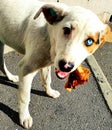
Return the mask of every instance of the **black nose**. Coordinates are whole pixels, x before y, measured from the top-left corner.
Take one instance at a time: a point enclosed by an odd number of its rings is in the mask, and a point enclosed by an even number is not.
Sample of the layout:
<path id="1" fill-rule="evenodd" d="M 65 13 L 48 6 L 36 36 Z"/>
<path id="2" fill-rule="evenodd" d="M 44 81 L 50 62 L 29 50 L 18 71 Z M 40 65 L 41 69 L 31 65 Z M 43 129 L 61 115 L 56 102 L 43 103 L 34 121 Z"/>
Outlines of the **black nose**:
<path id="1" fill-rule="evenodd" d="M 66 72 L 70 72 L 73 68 L 74 67 L 73 63 L 69 62 L 67 62 L 64 60 L 60 60 L 59 63 L 59 67 L 61 71 Z"/>

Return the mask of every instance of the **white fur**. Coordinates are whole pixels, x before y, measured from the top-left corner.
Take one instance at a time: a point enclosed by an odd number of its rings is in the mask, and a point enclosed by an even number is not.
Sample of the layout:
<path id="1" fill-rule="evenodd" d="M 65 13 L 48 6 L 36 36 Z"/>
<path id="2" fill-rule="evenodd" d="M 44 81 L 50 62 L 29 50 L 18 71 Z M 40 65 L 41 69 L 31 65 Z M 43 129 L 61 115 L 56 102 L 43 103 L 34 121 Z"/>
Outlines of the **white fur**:
<path id="1" fill-rule="evenodd" d="M 67 62 L 71 62 L 74 64 L 74 68 L 71 71 L 75 70 L 90 53 L 85 49 L 84 44 L 84 40 L 88 38 L 89 35 L 95 35 L 95 33 L 99 32 L 101 37 L 107 27 L 100 21 L 96 15 L 89 10 L 85 9 L 81 7 L 68 7 L 67 5 L 54 3 L 51 4 L 51 8 L 56 8 L 62 14 L 60 15 L 65 15 L 63 19 L 52 25 L 46 22 L 43 13 L 41 13 L 42 9 L 40 9 L 45 3 L 40 2 L 36 0 L 0 0 L 0 55 L 1 53 L 0 59 L 1 71 L 8 76 L 9 79 L 17 82 L 18 78 L 12 75 L 7 69 L 4 63 L 3 54 L 2 55 L 4 45 L 2 44 L 6 44 L 24 55 L 23 59 L 20 62 L 18 68 L 19 68 L 19 86 L 18 97 L 19 111 L 20 123 L 26 128 L 30 128 L 33 122 L 29 112 L 29 108 L 31 84 L 34 77 L 37 71 L 41 68 L 41 75 L 44 86 L 48 95 L 54 98 L 60 97 L 60 93 L 57 91 L 52 89 L 50 85 L 51 84 L 50 67 L 51 64 L 54 63 L 54 67 L 59 69 L 59 61 L 64 58 Z M 64 36 L 63 29 L 66 26 L 71 26 L 75 29 L 72 29 L 72 34 L 70 38 Z M 35 20 L 33 19 L 37 12 L 38 18 Z M 93 52 L 95 51 L 93 48 Z"/>

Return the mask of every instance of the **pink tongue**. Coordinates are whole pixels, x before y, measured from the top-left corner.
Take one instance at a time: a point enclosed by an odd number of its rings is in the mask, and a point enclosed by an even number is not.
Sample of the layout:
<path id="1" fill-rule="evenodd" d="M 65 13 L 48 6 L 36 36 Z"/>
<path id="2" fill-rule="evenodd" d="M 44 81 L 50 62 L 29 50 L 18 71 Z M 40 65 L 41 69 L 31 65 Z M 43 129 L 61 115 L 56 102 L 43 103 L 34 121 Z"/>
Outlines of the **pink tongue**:
<path id="1" fill-rule="evenodd" d="M 68 72 L 64 72 L 56 69 L 55 71 L 57 76 L 61 79 L 67 78 L 66 77 L 70 74 Z"/>

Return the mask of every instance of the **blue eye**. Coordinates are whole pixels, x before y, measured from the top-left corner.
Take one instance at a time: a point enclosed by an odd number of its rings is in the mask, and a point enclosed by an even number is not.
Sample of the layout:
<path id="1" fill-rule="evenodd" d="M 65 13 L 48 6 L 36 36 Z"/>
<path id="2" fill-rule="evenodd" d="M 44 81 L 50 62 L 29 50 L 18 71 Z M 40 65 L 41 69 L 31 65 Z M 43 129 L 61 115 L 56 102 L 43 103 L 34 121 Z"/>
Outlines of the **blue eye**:
<path id="1" fill-rule="evenodd" d="M 87 38 L 89 39 L 85 40 L 85 45 L 87 46 L 91 46 L 94 42 L 95 41 L 91 38 Z"/>

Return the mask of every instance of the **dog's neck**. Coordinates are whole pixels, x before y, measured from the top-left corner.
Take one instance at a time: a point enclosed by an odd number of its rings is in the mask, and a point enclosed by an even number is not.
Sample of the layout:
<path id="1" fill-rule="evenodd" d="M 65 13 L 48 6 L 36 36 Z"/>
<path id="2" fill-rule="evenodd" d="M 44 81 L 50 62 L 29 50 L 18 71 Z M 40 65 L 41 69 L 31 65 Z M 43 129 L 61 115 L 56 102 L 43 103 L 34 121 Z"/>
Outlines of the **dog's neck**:
<path id="1" fill-rule="evenodd" d="M 48 24 L 47 25 L 47 29 L 49 37 L 50 42 L 49 40 L 50 46 L 50 52 L 51 60 L 53 63 L 55 56 L 55 43 L 54 34 L 55 36 L 52 25 Z"/>

